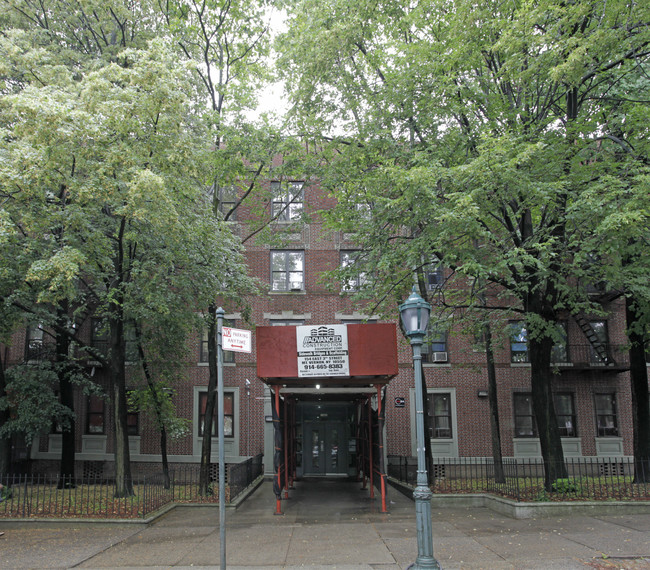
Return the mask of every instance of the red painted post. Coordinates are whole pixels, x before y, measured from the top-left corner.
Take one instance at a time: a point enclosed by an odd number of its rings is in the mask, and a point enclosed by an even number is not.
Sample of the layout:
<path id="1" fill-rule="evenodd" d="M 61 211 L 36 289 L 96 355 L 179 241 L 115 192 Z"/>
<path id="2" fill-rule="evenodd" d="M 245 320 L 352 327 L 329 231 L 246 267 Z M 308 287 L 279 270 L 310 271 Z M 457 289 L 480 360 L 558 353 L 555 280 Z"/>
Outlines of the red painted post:
<path id="1" fill-rule="evenodd" d="M 285 501 L 289 498 L 288 490 L 289 486 L 289 450 L 288 427 L 289 420 L 288 411 L 288 399 L 285 394 L 284 405 L 284 453 L 285 477 Z"/>
<path id="2" fill-rule="evenodd" d="M 387 513 L 386 496 L 386 490 L 384 466 L 383 425 L 383 415 L 385 412 L 382 408 L 382 399 L 381 394 L 383 386 L 378 384 L 377 388 L 378 408 L 378 440 L 380 473 L 381 493 L 381 504 L 382 502 L 381 513 Z"/>
<path id="3" fill-rule="evenodd" d="M 369 468 L 370 497 L 370 498 L 374 498 L 374 473 L 373 454 L 372 425 L 372 417 L 371 400 L 369 397 L 367 402 L 368 414 L 368 446 Z"/>
<path id="4" fill-rule="evenodd" d="M 280 420 L 280 397 L 279 399 L 280 388 L 278 385 L 273 387 L 275 399 L 275 407 L 277 422 L 281 421 Z M 282 515 L 281 503 L 281 499 L 280 495 L 276 495 L 276 515 Z M 281 462 L 278 462 L 277 477 L 277 481 L 278 489 L 280 489 L 279 493 L 281 494 Z"/>

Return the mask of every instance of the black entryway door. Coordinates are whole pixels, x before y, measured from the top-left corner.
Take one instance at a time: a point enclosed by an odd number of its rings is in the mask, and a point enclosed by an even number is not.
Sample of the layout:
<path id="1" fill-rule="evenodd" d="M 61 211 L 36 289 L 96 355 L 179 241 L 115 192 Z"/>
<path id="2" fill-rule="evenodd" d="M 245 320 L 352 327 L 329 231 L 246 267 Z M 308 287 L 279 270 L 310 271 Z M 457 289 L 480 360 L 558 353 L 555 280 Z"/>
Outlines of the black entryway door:
<path id="1" fill-rule="evenodd" d="M 346 474 L 348 470 L 348 461 L 346 441 L 346 423 L 341 421 L 331 421 L 321 422 L 305 422 L 304 427 L 303 445 L 304 475 L 321 475 Z"/>

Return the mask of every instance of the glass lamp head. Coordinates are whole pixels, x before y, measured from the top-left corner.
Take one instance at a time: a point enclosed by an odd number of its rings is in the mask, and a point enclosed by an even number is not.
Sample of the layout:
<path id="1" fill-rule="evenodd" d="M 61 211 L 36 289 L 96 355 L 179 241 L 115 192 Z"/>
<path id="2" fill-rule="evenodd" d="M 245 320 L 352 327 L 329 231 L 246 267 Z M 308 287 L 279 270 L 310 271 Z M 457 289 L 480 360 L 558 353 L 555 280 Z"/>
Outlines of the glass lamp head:
<path id="1" fill-rule="evenodd" d="M 425 336 L 430 316 L 431 305 L 422 298 L 417 292 L 414 286 L 410 295 L 406 301 L 399 306 L 400 314 L 405 333 L 409 338 L 414 337 Z"/>

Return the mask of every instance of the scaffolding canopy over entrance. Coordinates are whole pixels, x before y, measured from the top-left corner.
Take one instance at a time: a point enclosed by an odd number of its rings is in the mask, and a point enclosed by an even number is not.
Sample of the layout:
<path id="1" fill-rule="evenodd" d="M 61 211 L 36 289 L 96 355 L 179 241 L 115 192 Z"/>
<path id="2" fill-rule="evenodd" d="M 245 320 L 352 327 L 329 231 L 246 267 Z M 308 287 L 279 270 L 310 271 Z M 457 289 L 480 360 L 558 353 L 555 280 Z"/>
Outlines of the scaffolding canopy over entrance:
<path id="1" fill-rule="evenodd" d="M 363 484 L 364 489 L 369 482 L 370 495 L 373 499 L 375 486 L 381 491 L 381 511 L 386 512 L 386 481 L 383 436 L 385 416 L 385 387 L 398 372 L 396 328 L 394 324 L 338 324 L 332 325 L 258 327 L 256 331 L 257 345 L 257 375 L 272 391 L 272 415 L 274 431 L 274 492 L 276 496 L 276 514 L 281 514 L 282 490 L 286 499 L 296 477 L 312 475 L 341 475 L 356 476 Z"/>
<path id="2" fill-rule="evenodd" d="M 297 345 L 297 328 L 305 328 L 292 326 L 261 326 L 256 328 L 257 350 L 257 376 L 268 384 L 280 381 L 288 386 L 312 386 L 317 383 L 323 386 L 333 385 L 366 386 L 379 382 L 387 384 L 398 372 L 396 329 L 395 324 L 377 324 L 317 325 L 309 328 L 315 329 L 315 335 L 324 328 L 343 327 L 347 330 L 347 348 L 349 363 L 349 375 L 343 376 L 325 374 L 305 377 L 299 376 L 299 352 L 303 352 Z"/>

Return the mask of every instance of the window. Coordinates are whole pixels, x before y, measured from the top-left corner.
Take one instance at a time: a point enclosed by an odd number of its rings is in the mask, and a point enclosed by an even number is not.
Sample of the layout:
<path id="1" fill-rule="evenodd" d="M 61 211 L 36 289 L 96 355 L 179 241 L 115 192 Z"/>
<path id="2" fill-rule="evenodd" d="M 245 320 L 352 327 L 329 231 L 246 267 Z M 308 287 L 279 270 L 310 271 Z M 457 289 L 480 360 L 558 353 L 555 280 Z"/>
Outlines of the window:
<path id="1" fill-rule="evenodd" d="M 135 327 L 133 323 L 126 323 L 124 327 L 125 349 L 125 362 L 139 362 L 139 353 Z"/>
<path id="2" fill-rule="evenodd" d="M 533 412 L 532 401 L 532 396 L 528 393 L 516 393 L 513 395 L 514 401 L 514 433 L 515 437 L 537 437 L 537 427 Z"/>
<path id="3" fill-rule="evenodd" d="M 425 268 L 425 277 L 427 290 L 437 290 L 441 288 L 444 282 L 444 272 L 440 261 L 435 257 Z"/>
<path id="4" fill-rule="evenodd" d="M 425 338 L 422 347 L 422 363 L 444 363 L 448 362 L 448 334 L 445 326 L 440 324 L 434 325 L 430 324 L 428 333 Z"/>
<path id="5" fill-rule="evenodd" d="M 127 434 L 130 436 L 139 436 L 139 413 L 131 401 L 131 398 L 134 391 L 132 390 L 127 390 Z"/>
<path id="6" fill-rule="evenodd" d="M 510 323 L 510 336 L 511 358 L 511 363 L 528 363 L 529 359 L 527 343 L 527 331 L 523 321 L 514 321 Z"/>
<path id="7" fill-rule="evenodd" d="M 595 338 L 590 344 L 590 360 L 592 364 L 604 364 L 607 357 L 608 347 L 608 339 L 607 322 L 602 320 L 590 321 L 591 328 L 595 334 Z M 595 343 L 600 349 L 594 348 Z"/>
<path id="8" fill-rule="evenodd" d="M 343 269 L 350 268 L 343 286 L 344 291 L 355 291 L 365 284 L 366 280 L 366 272 L 355 270 L 353 266 L 357 263 L 360 253 L 358 250 L 342 250 L 340 253 L 340 264 Z"/>
<path id="9" fill-rule="evenodd" d="M 91 346 L 96 349 L 100 353 L 104 355 L 108 355 L 108 329 L 105 319 L 93 318 L 91 321 Z"/>
<path id="10" fill-rule="evenodd" d="M 574 397 L 572 393 L 555 393 L 553 396 L 555 409 L 560 435 L 563 437 L 577 437 L 577 430 L 576 415 L 574 403 Z"/>
<path id="11" fill-rule="evenodd" d="M 453 437 L 452 428 L 452 415 L 451 393 L 434 393 L 427 395 L 427 405 L 429 417 L 431 418 L 430 427 L 430 437 L 436 439 L 448 439 Z"/>
<path id="12" fill-rule="evenodd" d="M 25 355 L 25 360 L 29 361 L 32 360 L 38 360 L 44 357 L 44 332 L 41 324 L 35 324 L 28 327 L 26 336 Z"/>
<path id="13" fill-rule="evenodd" d="M 232 438 L 234 435 L 234 396 L 232 392 L 224 392 L 224 437 Z M 207 402 L 207 391 L 199 392 L 198 436 L 203 438 L 205 426 L 205 417 Z M 218 407 L 215 399 L 215 404 L 212 428 L 212 436 L 217 436 L 217 413 Z"/>
<path id="14" fill-rule="evenodd" d="M 597 430 L 597 437 L 618 436 L 616 409 L 615 394 L 609 393 L 594 395 Z"/>
<path id="15" fill-rule="evenodd" d="M 202 335 L 200 344 L 199 357 L 199 362 L 204 363 L 208 363 L 208 328 L 207 326 L 202 329 Z M 235 354 L 233 351 L 229 351 L 223 350 L 223 363 L 235 363 Z M 232 327 L 233 325 L 228 321 L 224 319 L 223 326 Z"/>
<path id="16" fill-rule="evenodd" d="M 86 434 L 95 435 L 100 435 L 105 433 L 105 403 L 102 397 L 95 395 L 90 395 L 87 400 Z"/>
<path id="17" fill-rule="evenodd" d="M 568 337 L 567 328 L 567 323 L 564 321 L 556 323 L 556 328 L 560 339 L 553 345 L 551 355 L 551 363 L 558 364 L 567 363 L 569 362 L 568 353 L 568 345 L 567 341 Z"/>
<path id="18" fill-rule="evenodd" d="M 228 221 L 236 221 L 236 210 L 233 210 L 237 203 L 238 188 L 235 186 L 224 186 L 218 188 L 216 196 L 218 210 L 225 216 L 229 214 Z"/>
<path id="19" fill-rule="evenodd" d="M 271 182 L 272 202 L 272 216 L 279 221 L 284 221 L 286 222 L 299 220 L 302 216 L 303 206 L 303 189 L 304 183 L 296 181 L 287 183 Z"/>
<path id="20" fill-rule="evenodd" d="M 300 291 L 304 290 L 304 251 L 271 251 L 271 287 L 272 291 Z"/>
<path id="21" fill-rule="evenodd" d="M 273 326 L 300 326 L 304 324 L 304 320 L 278 320 L 274 319 L 270 321 L 272 327 Z"/>

